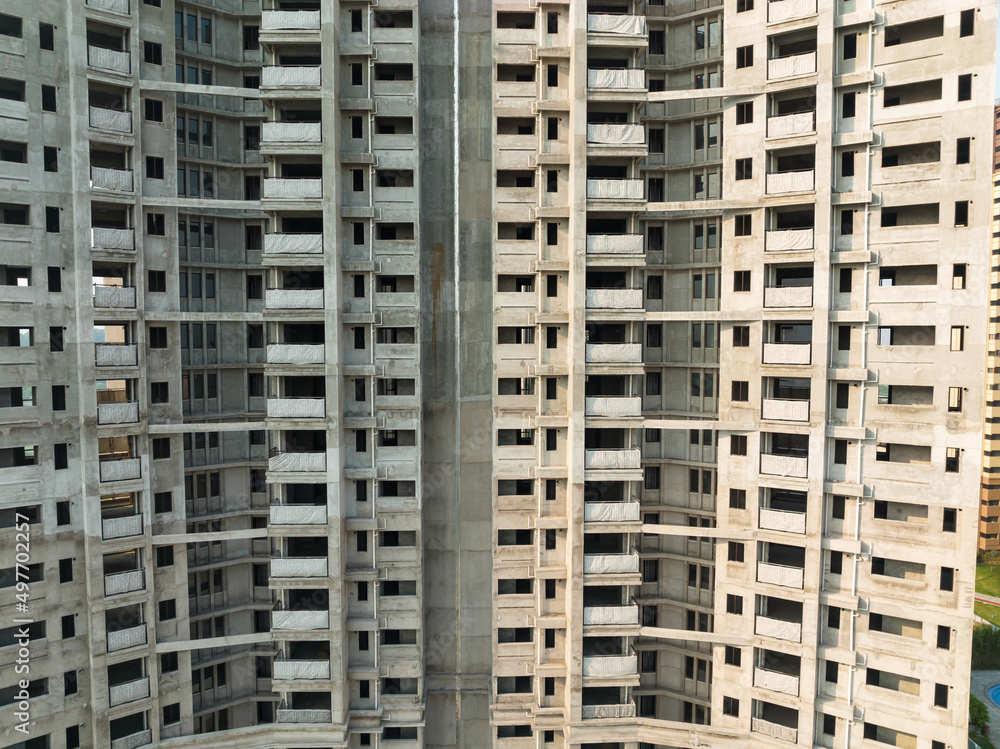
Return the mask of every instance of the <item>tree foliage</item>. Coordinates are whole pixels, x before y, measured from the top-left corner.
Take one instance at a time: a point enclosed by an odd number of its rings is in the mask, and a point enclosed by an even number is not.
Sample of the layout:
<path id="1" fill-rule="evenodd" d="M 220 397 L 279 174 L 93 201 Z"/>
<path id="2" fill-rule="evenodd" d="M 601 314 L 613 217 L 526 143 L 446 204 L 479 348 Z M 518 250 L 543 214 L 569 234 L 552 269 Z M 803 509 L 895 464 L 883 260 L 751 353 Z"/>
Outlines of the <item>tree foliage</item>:
<path id="1" fill-rule="evenodd" d="M 972 649 L 972 666 L 973 670 L 1000 669 L 1000 629 L 996 629 L 990 625 L 979 625 L 974 627 Z"/>

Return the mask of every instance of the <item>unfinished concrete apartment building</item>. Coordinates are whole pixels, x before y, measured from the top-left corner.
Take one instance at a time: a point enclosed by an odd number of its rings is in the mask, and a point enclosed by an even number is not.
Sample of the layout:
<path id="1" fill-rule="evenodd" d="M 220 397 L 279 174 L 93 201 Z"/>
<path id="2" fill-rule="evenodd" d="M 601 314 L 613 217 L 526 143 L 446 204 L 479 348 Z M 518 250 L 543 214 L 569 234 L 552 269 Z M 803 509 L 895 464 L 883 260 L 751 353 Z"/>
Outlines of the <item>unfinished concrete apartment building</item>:
<path id="1" fill-rule="evenodd" d="M 0 5 L 0 268 L 0 748 L 40 748 L 411 749 L 417 747 L 653 749 L 773 747 L 958 749 L 965 746 L 986 362 L 995 2 L 841 0 L 40 0 Z M 17 533 L 32 538 L 25 569 L 14 567 Z M 27 647 L 31 674 L 12 668 Z M 18 570 L 31 582 L 18 600 Z"/>
<path id="2" fill-rule="evenodd" d="M 998 355 L 997 342 L 1000 338 L 1000 316 L 994 309 L 1000 305 L 1000 99 L 994 109 L 994 143 L 992 171 L 993 183 L 992 224 L 990 268 L 991 273 L 987 351 L 986 398 L 984 421 L 984 450 L 981 492 L 979 550 L 983 552 L 1000 550 L 1000 475 L 1000 444 L 995 444 L 1000 438 L 1000 400 L 994 393 L 1000 389 L 1000 361 Z"/>

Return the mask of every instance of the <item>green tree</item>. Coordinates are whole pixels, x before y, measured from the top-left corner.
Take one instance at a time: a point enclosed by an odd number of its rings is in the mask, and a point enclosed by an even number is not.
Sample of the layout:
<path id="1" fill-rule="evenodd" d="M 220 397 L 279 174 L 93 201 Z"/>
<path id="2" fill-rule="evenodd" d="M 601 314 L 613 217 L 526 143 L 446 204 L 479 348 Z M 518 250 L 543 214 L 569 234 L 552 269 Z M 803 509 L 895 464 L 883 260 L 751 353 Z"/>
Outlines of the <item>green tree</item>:
<path id="1" fill-rule="evenodd" d="M 1000 550 L 995 549 L 986 552 L 983 556 L 984 562 L 986 564 L 990 567 L 991 572 L 995 572 L 998 565 L 1000 565 Z"/>
<path id="2" fill-rule="evenodd" d="M 988 725 L 989 717 L 987 706 L 975 696 L 970 694 L 969 715 L 970 723 L 978 734 L 985 735 L 986 731 L 983 729 Z"/>

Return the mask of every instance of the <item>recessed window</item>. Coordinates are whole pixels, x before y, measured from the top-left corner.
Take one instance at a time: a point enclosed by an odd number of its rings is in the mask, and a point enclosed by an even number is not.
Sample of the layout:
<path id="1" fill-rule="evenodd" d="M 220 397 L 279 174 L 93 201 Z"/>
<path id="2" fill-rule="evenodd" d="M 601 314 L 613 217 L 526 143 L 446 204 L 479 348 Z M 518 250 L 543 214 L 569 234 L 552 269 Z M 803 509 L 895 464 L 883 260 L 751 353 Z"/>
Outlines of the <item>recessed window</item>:
<path id="1" fill-rule="evenodd" d="M 737 214 L 734 218 L 735 236 L 750 236 L 752 233 L 752 214 Z"/>
<path id="2" fill-rule="evenodd" d="M 736 124 L 738 125 L 749 124 L 753 122 L 753 102 L 741 102 L 736 105 Z"/>
<path id="3" fill-rule="evenodd" d="M 736 51 L 736 65 L 737 69 L 751 67 L 753 64 L 753 45 L 748 45 L 746 46 L 738 47 Z"/>
<path id="4" fill-rule="evenodd" d="M 163 122 L 163 103 L 161 100 L 151 99 L 146 99 L 144 102 L 144 119 L 151 122 Z"/>
<path id="5" fill-rule="evenodd" d="M 162 65 L 162 46 L 161 44 L 148 41 L 144 41 L 143 45 L 144 61 L 146 63 L 159 66 Z"/>
<path id="6" fill-rule="evenodd" d="M 748 347 L 750 344 L 750 330 L 749 326 L 738 326 L 733 326 L 732 333 L 732 343 L 733 347 Z"/>
<path id="7" fill-rule="evenodd" d="M 731 386 L 731 400 L 735 402 L 749 402 L 749 381 L 732 381 Z"/>
<path id="8" fill-rule="evenodd" d="M 167 349 L 167 328 L 160 326 L 154 326 L 149 328 L 149 337 L 148 337 L 150 349 Z"/>
<path id="9" fill-rule="evenodd" d="M 970 101 L 972 98 L 972 74 L 965 74 L 958 76 L 958 84 L 957 97 L 958 101 Z"/>
<path id="10" fill-rule="evenodd" d="M 747 270 L 741 271 L 734 271 L 734 292 L 749 292 L 751 289 L 751 271 Z"/>
<path id="11" fill-rule="evenodd" d="M 752 158 L 742 158 L 735 161 L 735 178 L 737 181 L 748 180 L 752 179 L 753 175 L 753 171 Z"/>
<path id="12" fill-rule="evenodd" d="M 0 14 L 0 35 L 18 38 L 22 38 L 23 28 L 22 18 L 5 14 Z"/>
<path id="13" fill-rule="evenodd" d="M 150 385 L 151 403 L 156 404 L 164 404 L 169 402 L 169 382 L 153 382 Z"/>
<path id="14" fill-rule="evenodd" d="M 41 85 L 41 98 L 42 110 L 48 112 L 57 112 L 56 94 L 56 90 L 55 86 Z"/>

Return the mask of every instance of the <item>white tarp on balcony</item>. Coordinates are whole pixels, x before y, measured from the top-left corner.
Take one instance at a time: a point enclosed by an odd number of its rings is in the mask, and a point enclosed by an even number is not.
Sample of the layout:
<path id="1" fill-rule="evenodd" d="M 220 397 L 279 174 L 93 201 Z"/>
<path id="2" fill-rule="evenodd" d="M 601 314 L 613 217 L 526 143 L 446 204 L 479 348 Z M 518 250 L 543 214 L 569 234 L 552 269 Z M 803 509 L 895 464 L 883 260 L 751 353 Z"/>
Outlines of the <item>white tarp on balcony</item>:
<path id="1" fill-rule="evenodd" d="M 272 364 L 323 364 L 325 352 L 324 344 L 285 344 L 277 343 L 268 345 L 267 350 L 267 363 Z"/>
<path id="2" fill-rule="evenodd" d="M 134 401 L 129 402 L 98 403 L 98 425 L 134 423 L 138 421 L 138 403 Z"/>
<path id="3" fill-rule="evenodd" d="M 584 625 L 638 625 L 639 619 L 638 605 L 621 605 L 619 606 L 588 606 L 584 608 Z"/>
<path id="4" fill-rule="evenodd" d="M 802 112 L 786 115 L 769 117 L 767 121 L 767 137 L 787 137 L 812 132 L 815 128 L 815 112 Z"/>
<path id="5" fill-rule="evenodd" d="M 274 472 L 321 472 L 326 470 L 326 452 L 285 452 L 269 458 L 268 470 Z"/>
<path id="6" fill-rule="evenodd" d="M 137 348 L 135 344 L 95 343 L 95 360 L 96 366 L 136 366 L 137 362 Z"/>
<path id="7" fill-rule="evenodd" d="M 641 415 L 641 398 L 637 397 L 586 397 L 585 402 L 586 415 L 620 417 L 637 416 Z"/>
<path id="8" fill-rule="evenodd" d="M 149 696 L 149 677 L 144 677 L 137 680 L 116 685 L 110 685 L 109 690 L 110 705 L 114 706 L 145 698 Z"/>
<path id="9" fill-rule="evenodd" d="M 752 717 L 752 731 L 785 741 L 795 743 L 797 740 L 797 730 L 789 727 L 767 721 L 761 718 Z"/>
<path id="10" fill-rule="evenodd" d="M 639 574 L 639 554 L 594 554 L 584 556 L 583 573 L 588 574 Z"/>
<path id="11" fill-rule="evenodd" d="M 112 595 L 121 594 L 144 589 L 144 574 L 143 570 L 131 570 L 126 572 L 114 573 L 105 575 L 105 595 Z"/>
<path id="12" fill-rule="evenodd" d="M 321 139 L 321 123 L 317 122 L 264 122 L 262 126 L 262 141 L 277 143 L 319 143 Z"/>
<path id="13" fill-rule="evenodd" d="M 115 631 L 111 631 L 107 632 L 107 648 L 109 652 L 112 652 L 145 644 L 147 639 L 147 632 L 145 623 L 141 625 Z"/>
<path id="14" fill-rule="evenodd" d="M 323 250 L 323 234 L 278 234 L 265 234 L 264 239 L 263 250 L 265 254 L 321 254 Z"/>
<path id="15" fill-rule="evenodd" d="M 264 10 L 261 15 L 261 31 L 282 30 L 320 30 L 320 11 L 296 11 Z"/>
<path id="16" fill-rule="evenodd" d="M 94 287 L 94 306 L 101 308 L 132 309 L 136 307 L 136 292 L 134 287 L 128 286 L 108 286 L 98 285 Z"/>
<path id="17" fill-rule="evenodd" d="M 645 16 L 621 14 L 587 14 L 588 31 L 596 33 L 608 33 L 630 35 L 645 35 L 647 31 Z"/>
<path id="18" fill-rule="evenodd" d="M 610 678 L 629 676 L 638 674 L 636 655 L 613 655 L 611 656 L 595 656 L 583 658 L 583 677 Z"/>
<path id="19" fill-rule="evenodd" d="M 593 309 L 612 309 L 616 310 L 637 309 L 643 309 L 643 293 L 641 289 L 586 289 L 586 307 Z"/>
<path id="20" fill-rule="evenodd" d="M 766 231 L 765 240 L 765 251 L 784 251 L 807 250 L 814 249 L 814 229 L 810 228 L 799 229 Z"/>
<path id="21" fill-rule="evenodd" d="M 757 615 L 756 619 L 755 632 L 759 635 L 792 642 L 801 642 L 801 624 Z"/>
<path id="22" fill-rule="evenodd" d="M 586 344 L 586 361 L 593 363 L 642 363 L 641 344 L 622 343 L 618 344 Z"/>
<path id="23" fill-rule="evenodd" d="M 327 523 L 327 507 L 323 505 L 272 505 L 270 509 L 270 524 L 275 525 L 322 525 Z"/>
<path id="24" fill-rule="evenodd" d="M 815 73 L 817 56 L 815 51 L 807 53 L 772 59 L 768 61 L 768 79 L 770 80 Z"/>
<path id="25" fill-rule="evenodd" d="M 133 191 L 133 174 L 132 170 L 126 169 L 119 169 L 96 167 L 91 167 L 91 187 L 101 189 L 106 189 L 127 192 Z"/>
<path id="26" fill-rule="evenodd" d="M 603 450 L 597 449 L 585 450 L 585 468 L 602 470 L 627 469 L 636 469 L 640 468 L 641 451 L 637 449 L 629 449 L 613 449 Z"/>
<path id="27" fill-rule="evenodd" d="M 92 127 L 119 132 L 127 133 L 131 132 L 131 113 L 127 111 L 112 110 L 104 108 L 91 106 L 89 110 L 89 122 Z"/>
<path id="28" fill-rule="evenodd" d="M 643 234 L 609 234 L 607 235 L 587 235 L 587 252 L 595 254 L 643 254 Z"/>
<path id="29" fill-rule="evenodd" d="M 310 178 L 294 179 L 272 178 L 265 178 L 263 185 L 263 197 L 267 199 L 317 199 L 322 197 L 322 180 Z"/>
<path id="30" fill-rule="evenodd" d="M 143 532 L 143 519 L 141 514 L 119 517 L 102 519 L 102 538 L 107 540 L 139 535 Z"/>
<path id="31" fill-rule="evenodd" d="M 125 14 L 130 12 L 129 0 L 87 0 L 86 5 L 95 8 Z"/>
<path id="32" fill-rule="evenodd" d="M 795 19 L 807 17 L 816 14 L 817 5 L 816 0 L 770 0 L 767 5 L 768 7 L 768 23 L 778 23 Z"/>
<path id="33" fill-rule="evenodd" d="M 627 718 L 635 717 L 636 713 L 636 707 L 634 703 L 627 704 L 587 705 L 582 706 L 581 711 L 581 718 L 586 719 Z"/>
<path id="34" fill-rule="evenodd" d="M 767 173 L 766 178 L 766 193 L 771 194 L 793 192 L 806 192 L 814 189 L 815 181 L 815 170 L 801 170 L 803 171 Z"/>
<path id="35" fill-rule="evenodd" d="M 100 481 L 104 482 L 137 479 L 140 478 L 141 466 L 139 458 L 128 458 L 130 459 L 100 461 L 99 466 L 99 473 Z"/>
<path id="36" fill-rule="evenodd" d="M 801 568 L 770 564 L 769 563 L 759 562 L 757 566 L 757 576 L 758 582 L 767 583 L 789 588 L 802 589 L 803 585 L 804 573 Z"/>
<path id="37" fill-rule="evenodd" d="M 325 416 L 325 398 L 294 398 L 284 397 L 282 398 L 270 398 L 267 402 L 267 416 L 273 418 L 321 418 Z"/>
<path id="38" fill-rule="evenodd" d="M 294 87 L 311 87 L 316 88 L 321 85 L 321 70 L 319 66 L 302 67 L 292 66 L 267 66 L 262 68 L 261 86 L 267 88 Z"/>
<path id="39" fill-rule="evenodd" d="M 763 359 L 764 364 L 785 364 L 808 365 L 811 361 L 811 343 L 793 343 L 769 342 L 764 344 Z"/>
<path id="40" fill-rule="evenodd" d="M 643 69 L 618 68 L 608 69 L 588 69 L 588 87 L 596 89 L 629 90 L 645 89 L 645 73 Z"/>
<path id="41" fill-rule="evenodd" d="M 320 709 L 277 709 L 277 721 L 280 723 L 330 723 L 332 719 L 332 711 Z"/>
<path id="42" fill-rule="evenodd" d="M 762 453 L 760 457 L 760 472 L 763 474 L 799 478 L 806 478 L 808 458 L 790 455 L 782 455 Z"/>
<path id="43" fill-rule="evenodd" d="M 269 309 L 322 309 L 324 296 L 323 289 L 267 289 L 265 293 L 265 307 Z"/>
<path id="44" fill-rule="evenodd" d="M 134 231 L 130 228 L 94 227 L 92 230 L 92 236 L 91 240 L 93 248 L 104 249 L 134 250 Z"/>
<path id="45" fill-rule="evenodd" d="M 329 611 L 292 611 L 281 610 L 272 612 L 272 630 L 321 630 L 329 628 Z"/>
<path id="46" fill-rule="evenodd" d="M 281 557 L 272 558 L 270 568 L 271 576 L 280 578 L 319 577 L 327 577 L 328 561 L 325 557 Z"/>
<path id="47" fill-rule="evenodd" d="M 753 683 L 755 687 L 759 687 L 773 691 L 794 696 L 798 696 L 799 688 L 799 678 L 796 676 L 766 669 L 760 668 L 755 668 Z"/>
<path id="48" fill-rule="evenodd" d="M 275 660 L 273 667 L 273 678 L 280 680 L 295 680 L 302 679 L 321 680 L 330 679 L 330 660 Z"/>
<path id="49" fill-rule="evenodd" d="M 764 308 L 807 308 L 812 306 L 813 298 L 813 286 L 787 286 L 785 287 L 765 287 L 764 294 Z"/>
<path id="50" fill-rule="evenodd" d="M 587 179 L 587 198 L 592 199 L 614 199 L 641 200 L 643 196 L 643 181 L 638 179 L 603 179 L 595 180 Z"/>
<path id="51" fill-rule="evenodd" d="M 764 399 L 762 403 L 762 411 L 761 415 L 763 419 L 805 422 L 809 422 L 810 412 L 810 400 L 776 399 Z"/>
<path id="52" fill-rule="evenodd" d="M 640 518 L 640 504 L 636 502 L 586 502 L 584 506 L 584 519 L 588 522 L 638 522 Z"/>
<path id="53" fill-rule="evenodd" d="M 94 45 L 88 45 L 88 61 L 90 66 L 101 69 L 126 74 L 130 71 L 130 54 L 124 51 L 114 50 Z"/>
<path id="54" fill-rule="evenodd" d="M 645 131 L 643 124 L 624 123 L 620 124 L 600 123 L 587 125 L 587 135 L 588 143 L 621 145 L 632 144 L 645 144 Z"/>

